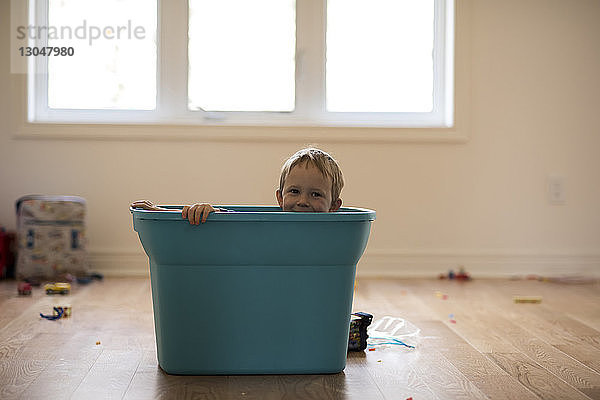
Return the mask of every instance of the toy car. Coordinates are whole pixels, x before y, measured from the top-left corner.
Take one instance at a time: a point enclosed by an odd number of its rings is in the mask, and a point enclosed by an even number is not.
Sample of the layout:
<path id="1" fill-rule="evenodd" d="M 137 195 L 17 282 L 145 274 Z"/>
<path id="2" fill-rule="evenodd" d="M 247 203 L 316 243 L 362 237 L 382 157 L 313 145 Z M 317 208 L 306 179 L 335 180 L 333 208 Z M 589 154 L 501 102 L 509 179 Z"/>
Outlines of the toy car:
<path id="1" fill-rule="evenodd" d="M 32 291 L 32 286 L 30 283 L 24 282 L 19 282 L 18 287 L 18 294 L 21 295 L 31 295 Z"/>
<path id="2" fill-rule="evenodd" d="M 68 283 L 62 283 L 58 282 L 60 283 L 50 283 L 45 285 L 44 288 L 47 294 L 68 294 L 70 293 L 71 285 Z"/>

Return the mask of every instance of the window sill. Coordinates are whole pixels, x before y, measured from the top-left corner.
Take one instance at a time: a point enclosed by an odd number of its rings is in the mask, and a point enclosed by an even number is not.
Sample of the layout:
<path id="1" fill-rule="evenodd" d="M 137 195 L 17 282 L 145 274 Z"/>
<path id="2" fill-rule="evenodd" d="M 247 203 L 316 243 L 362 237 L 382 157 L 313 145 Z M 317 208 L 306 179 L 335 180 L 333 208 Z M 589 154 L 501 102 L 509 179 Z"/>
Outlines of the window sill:
<path id="1" fill-rule="evenodd" d="M 13 138 L 27 140 L 96 140 L 119 141 L 190 141 L 263 142 L 354 142 L 361 143 L 425 142 L 442 143 L 464 143 L 470 140 L 467 127 L 437 128 L 400 128 L 378 127 L 316 127 L 304 126 L 300 127 L 282 126 L 208 126 L 163 124 L 141 125 L 89 124 L 67 124 L 23 123 L 13 129 Z"/>

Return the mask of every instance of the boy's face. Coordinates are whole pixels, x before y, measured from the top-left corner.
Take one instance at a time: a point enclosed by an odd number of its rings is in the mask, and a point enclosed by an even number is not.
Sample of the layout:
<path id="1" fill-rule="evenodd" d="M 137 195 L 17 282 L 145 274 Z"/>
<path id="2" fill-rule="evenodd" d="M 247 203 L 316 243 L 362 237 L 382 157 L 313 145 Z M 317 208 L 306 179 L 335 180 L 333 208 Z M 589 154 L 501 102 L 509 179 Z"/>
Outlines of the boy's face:
<path id="1" fill-rule="evenodd" d="M 342 202 L 337 198 L 332 206 L 332 195 L 331 191 L 332 185 L 331 179 L 324 176 L 317 167 L 308 162 L 304 162 L 293 167 L 290 171 L 284 183 L 283 192 L 278 189 L 276 193 L 278 202 L 283 211 L 308 212 L 329 212 L 338 210 Z"/>

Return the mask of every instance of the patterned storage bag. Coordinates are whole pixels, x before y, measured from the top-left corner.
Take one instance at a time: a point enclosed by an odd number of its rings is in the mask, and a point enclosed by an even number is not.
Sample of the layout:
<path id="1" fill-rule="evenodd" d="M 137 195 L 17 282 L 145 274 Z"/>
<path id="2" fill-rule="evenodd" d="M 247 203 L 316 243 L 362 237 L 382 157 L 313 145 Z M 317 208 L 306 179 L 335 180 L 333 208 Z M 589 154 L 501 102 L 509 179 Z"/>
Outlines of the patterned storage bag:
<path id="1" fill-rule="evenodd" d="M 85 218 L 86 204 L 85 199 L 75 196 L 30 195 L 19 198 L 16 203 L 17 215 L 17 229 L 18 251 L 16 269 L 17 279 L 51 280 L 63 278 L 68 273 L 77 276 L 88 276 L 89 270 L 85 236 Z"/>

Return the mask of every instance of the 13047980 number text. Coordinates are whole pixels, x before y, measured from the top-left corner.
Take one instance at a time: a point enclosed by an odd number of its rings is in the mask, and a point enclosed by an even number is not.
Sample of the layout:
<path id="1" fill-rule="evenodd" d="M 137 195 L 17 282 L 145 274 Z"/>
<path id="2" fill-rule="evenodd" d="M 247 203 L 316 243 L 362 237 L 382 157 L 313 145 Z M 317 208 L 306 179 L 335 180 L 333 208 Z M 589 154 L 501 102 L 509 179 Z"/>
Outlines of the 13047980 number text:
<path id="1" fill-rule="evenodd" d="M 21 56 L 73 56 L 76 50 L 72 47 L 57 47 L 47 46 L 45 47 L 21 47 L 17 50 L 19 50 Z"/>

